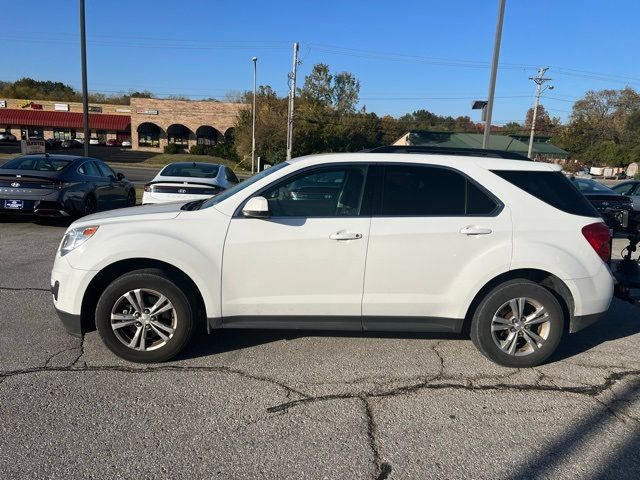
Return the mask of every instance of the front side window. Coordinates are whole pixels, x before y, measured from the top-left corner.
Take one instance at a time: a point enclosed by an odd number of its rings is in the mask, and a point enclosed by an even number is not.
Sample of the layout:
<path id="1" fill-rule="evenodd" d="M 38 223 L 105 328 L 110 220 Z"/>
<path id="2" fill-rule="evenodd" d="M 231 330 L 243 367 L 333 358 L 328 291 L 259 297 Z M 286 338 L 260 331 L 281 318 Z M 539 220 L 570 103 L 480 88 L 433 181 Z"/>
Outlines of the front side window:
<path id="1" fill-rule="evenodd" d="M 359 216 L 361 209 L 367 171 L 367 166 L 344 166 L 316 169 L 292 177 L 261 193 L 268 200 L 270 215 L 274 217 L 306 217 Z"/>
<path id="2" fill-rule="evenodd" d="M 413 165 L 389 165 L 384 168 L 382 187 L 382 199 L 380 213 L 384 216 L 453 216 L 476 215 L 491 215 L 499 205 L 488 194 L 462 174 L 451 169 L 427 166 Z"/>
<path id="3" fill-rule="evenodd" d="M 631 195 L 633 190 L 636 185 L 635 183 L 629 182 L 630 183 L 625 183 L 612 187 L 612 190 L 622 195 Z"/>
<path id="4" fill-rule="evenodd" d="M 266 169 L 248 179 L 233 186 L 225 190 L 221 193 L 205 201 L 200 208 L 207 208 L 217 204 L 235 195 L 256 182 L 282 169 L 289 167 L 291 165 L 285 161 L 272 167 Z"/>

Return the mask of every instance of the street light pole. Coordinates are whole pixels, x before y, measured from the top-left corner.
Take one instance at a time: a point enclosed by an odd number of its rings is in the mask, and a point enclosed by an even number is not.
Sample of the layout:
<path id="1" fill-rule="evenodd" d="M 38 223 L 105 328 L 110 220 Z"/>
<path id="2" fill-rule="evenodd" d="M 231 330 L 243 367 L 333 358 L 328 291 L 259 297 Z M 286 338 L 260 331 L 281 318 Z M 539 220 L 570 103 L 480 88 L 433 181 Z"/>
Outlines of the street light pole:
<path id="1" fill-rule="evenodd" d="M 534 77 L 529 77 L 529 79 L 534 81 L 537 85 L 536 93 L 536 97 L 534 105 L 533 115 L 531 123 L 531 129 L 527 155 L 530 159 L 532 156 L 532 151 L 536 125 L 537 113 L 540 98 L 543 91 L 542 86 L 546 81 L 550 81 L 550 78 L 545 78 L 544 75 L 548 68 L 549 67 L 541 67 L 538 72 L 538 75 Z M 553 86 L 549 86 L 548 89 L 553 89 Z"/>
<path id="2" fill-rule="evenodd" d="M 89 124 L 88 101 L 87 73 L 86 56 L 86 42 L 85 19 L 85 4 L 84 0 L 80 0 L 80 25 L 81 47 L 82 88 L 83 117 L 84 145 L 83 143 L 84 151 L 84 155 L 85 157 L 89 156 Z"/>
<path id="3" fill-rule="evenodd" d="M 499 4 L 498 19 L 496 29 L 492 62 L 488 100 L 486 111 L 486 119 L 482 147 L 484 149 L 488 148 L 492 116 L 492 112 L 494 100 L 495 87 L 497 74 L 503 22 L 505 6 L 505 0 L 499 0 Z"/>
<path id="4" fill-rule="evenodd" d="M 257 61 L 257 57 L 252 57 L 253 65 L 253 110 L 252 133 L 252 139 L 251 170 L 252 175 L 255 171 L 255 147 L 256 117 L 256 83 Z"/>

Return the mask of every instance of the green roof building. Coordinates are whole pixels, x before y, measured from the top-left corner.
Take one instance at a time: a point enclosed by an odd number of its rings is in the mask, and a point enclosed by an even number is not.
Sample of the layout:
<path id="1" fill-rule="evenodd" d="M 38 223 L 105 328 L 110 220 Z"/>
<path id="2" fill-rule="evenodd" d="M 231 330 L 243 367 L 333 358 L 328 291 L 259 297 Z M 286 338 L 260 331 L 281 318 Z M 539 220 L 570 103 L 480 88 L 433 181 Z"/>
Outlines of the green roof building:
<path id="1" fill-rule="evenodd" d="M 476 133 L 424 131 L 413 130 L 406 133 L 393 143 L 393 145 L 436 146 L 455 148 L 482 148 L 483 135 Z M 529 136 L 515 135 L 511 136 L 492 134 L 490 138 L 488 148 L 492 149 L 516 152 L 527 155 Z M 533 158 L 542 157 L 555 160 L 568 159 L 568 152 L 550 143 L 548 136 L 534 137 L 533 148 Z"/>

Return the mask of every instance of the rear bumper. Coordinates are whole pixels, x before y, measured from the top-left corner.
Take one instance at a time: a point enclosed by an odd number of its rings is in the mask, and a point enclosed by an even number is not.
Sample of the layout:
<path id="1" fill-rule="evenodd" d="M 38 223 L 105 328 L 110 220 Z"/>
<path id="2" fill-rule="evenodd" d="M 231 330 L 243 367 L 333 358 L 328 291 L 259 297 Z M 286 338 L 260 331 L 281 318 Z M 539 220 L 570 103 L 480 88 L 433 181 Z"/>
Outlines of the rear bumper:
<path id="1" fill-rule="evenodd" d="M 54 200 L 38 200 L 14 198 L 10 200 L 21 200 L 23 203 L 21 208 L 5 208 L 5 198 L 0 198 L 0 213 L 16 215 L 33 215 L 45 217 L 67 217 L 71 214 L 68 209 L 64 206 L 62 202 L 56 201 L 54 196 Z"/>

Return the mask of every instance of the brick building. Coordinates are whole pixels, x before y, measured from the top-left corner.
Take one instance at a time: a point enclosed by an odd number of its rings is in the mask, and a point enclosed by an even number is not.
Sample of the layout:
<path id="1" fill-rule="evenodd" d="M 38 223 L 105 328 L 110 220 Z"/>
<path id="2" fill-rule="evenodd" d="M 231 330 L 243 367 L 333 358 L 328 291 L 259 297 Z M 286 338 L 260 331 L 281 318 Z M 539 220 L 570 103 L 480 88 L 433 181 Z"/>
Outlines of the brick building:
<path id="1" fill-rule="evenodd" d="M 195 144 L 212 145 L 225 138 L 231 137 L 239 112 L 248 106 L 243 104 L 208 101 L 195 101 L 131 98 L 131 137 L 133 147 L 141 150 L 156 151 L 162 151 L 163 147 L 169 143 L 174 143 L 184 150 Z"/>
<path id="2" fill-rule="evenodd" d="M 99 104 L 89 104 L 89 118 L 90 136 L 105 142 L 110 139 L 131 140 L 133 149 L 160 152 L 169 142 L 176 143 L 183 151 L 196 144 L 213 145 L 222 139 L 231 137 L 239 112 L 247 106 L 243 104 L 208 101 L 191 101 L 137 98 L 132 98 L 129 105 Z M 83 138 L 82 103 L 23 99 L 0 99 L 0 131 L 6 131 L 15 135 L 17 139 L 52 138 L 62 139 Z"/>

